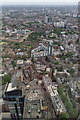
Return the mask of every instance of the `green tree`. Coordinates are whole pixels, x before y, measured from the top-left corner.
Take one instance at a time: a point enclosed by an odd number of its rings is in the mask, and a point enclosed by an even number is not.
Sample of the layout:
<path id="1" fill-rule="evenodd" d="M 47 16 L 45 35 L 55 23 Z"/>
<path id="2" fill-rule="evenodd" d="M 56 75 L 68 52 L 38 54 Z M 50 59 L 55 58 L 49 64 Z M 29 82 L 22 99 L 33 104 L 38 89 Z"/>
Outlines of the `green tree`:
<path id="1" fill-rule="evenodd" d="M 66 56 L 69 57 L 73 56 L 72 55 L 72 52 L 67 52 Z"/>
<path id="2" fill-rule="evenodd" d="M 74 69 L 72 67 L 69 72 L 71 74 L 75 73 L 74 72 Z"/>
<path id="3" fill-rule="evenodd" d="M 60 53 L 59 58 L 62 58 L 62 55 Z"/>
<path id="4" fill-rule="evenodd" d="M 61 98 L 64 104 L 65 103 L 68 101 L 68 97 L 65 95 L 63 94 L 62 93 Z"/>
<path id="5" fill-rule="evenodd" d="M 69 117 L 68 113 L 64 113 L 66 112 L 62 113 L 61 113 L 59 117 L 62 118 L 69 118 Z"/>
<path id="6" fill-rule="evenodd" d="M 70 88 L 69 86 L 68 93 L 70 98 L 72 98 L 72 93 Z"/>
<path id="7" fill-rule="evenodd" d="M 56 80 L 53 76 L 52 78 L 52 82 L 56 82 Z"/>
<path id="8" fill-rule="evenodd" d="M 55 65 L 59 65 L 59 62 L 55 62 Z"/>
<path id="9" fill-rule="evenodd" d="M 46 71 L 43 71 L 42 74 L 45 75 L 47 74 Z"/>
<path id="10" fill-rule="evenodd" d="M 63 88 L 60 88 L 59 86 L 58 91 L 61 96 L 63 93 Z"/>
<path id="11" fill-rule="evenodd" d="M 59 72 L 62 72 L 63 70 L 63 68 L 61 67 L 57 67 L 57 71 Z"/>
<path id="12" fill-rule="evenodd" d="M 16 63 L 17 62 L 13 61 L 11 62 L 13 67 L 16 67 Z"/>
<path id="13" fill-rule="evenodd" d="M 66 101 L 65 105 L 66 103 L 66 108 L 68 112 L 73 106 L 71 102 L 70 101 Z"/>
<path id="14" fill-rule="evenodd" d="M 54 33 L 58 34 L 56 35 L 61 35 L 61 33 L 62 29 L 60 28 L 54 28 Z"/>
<path id="15" fill-rule="evenodd" d="M 6 84 L 8 82 L 9 83 L 11 79 L 11 77 L 8 73 L 6 76 L 5 74 L 2 78 L 2 85 Z"/>
<path id="16" fill-rule="evenodd" d="M 72 108 L 69 110 L 69 114 L 70 118 L 77 118 L 78 114 L 78 110 L 74 108 Z"/>
<path id="17" fill-rule="evenodd" d="M 52 75 L 54 73 L 54 69 L 52 69 Z"/>
<path id="18" fill-rule="evenodd" d="M 18 69 L 21 69 L 21 66 L 19 66 Z"/>
<path id="19" fill-rule="evenodd" d="M 26 56 L 24 56 L 21 58 L 25 61 L 26 60 Z"/>
<path id="20" fill-rule="evenodd" d="M 77 45 L 79 43 L 79 39 L 78 38 L 75 42 Z"/>

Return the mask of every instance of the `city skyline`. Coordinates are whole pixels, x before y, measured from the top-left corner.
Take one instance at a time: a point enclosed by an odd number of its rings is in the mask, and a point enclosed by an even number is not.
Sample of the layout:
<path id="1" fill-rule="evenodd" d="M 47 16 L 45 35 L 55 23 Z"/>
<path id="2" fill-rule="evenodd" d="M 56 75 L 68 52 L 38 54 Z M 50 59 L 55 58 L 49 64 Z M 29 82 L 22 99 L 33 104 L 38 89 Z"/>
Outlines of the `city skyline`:
<path id="1" fill-rule="evenodd" d="M 13 1 L 9 0 L 2 0 L 4 1 L 1 0 L 0 4 L 5 5 L 77 5 L 79 1 L 77 0 L 72 1 L 74 0 L 65 0 L 65 3 L 64 0 L 56 0 L 58 1 L 54 0 L 54 3 L 53 0 L 44 0 L 46 1 L 40 0 L 26 0 L 28 1 L 24 0 L 16 0 L 18 1 L 14 0 L 15 1 L 11 0 Z"/>
<path id="2" fill-rule="evenodd" d="M 0 76 L 2 79 L 1 89 L 2 93 L 0 99 L 0 107 L 2 107 L 2 111 L 0 111 L 0 120 L 7 119 L 17 120 L 30 119 L 65 119 L 65 118 L 69 119 L 73 119 L 80 120 L 80 68 L 79 63 L 80 65 L 79 34 L 79 3 L 77 3 L 77 0 L 73 0 L 68 1 L 58 0 L 53 2 L 52 0 L 45 0 L 44 2 L 39 0 L 25 0 L 17 0 L 16 2 L 12 0 L 2 0 L 2 11 L 0 10 L 1 15 L 0 19 L 0 23 L 2 28 L 0 29 L 1 33 L 1 38 L 0 45 L 1 47 L 0 52 L 1 56 L 0 61 Z"/>

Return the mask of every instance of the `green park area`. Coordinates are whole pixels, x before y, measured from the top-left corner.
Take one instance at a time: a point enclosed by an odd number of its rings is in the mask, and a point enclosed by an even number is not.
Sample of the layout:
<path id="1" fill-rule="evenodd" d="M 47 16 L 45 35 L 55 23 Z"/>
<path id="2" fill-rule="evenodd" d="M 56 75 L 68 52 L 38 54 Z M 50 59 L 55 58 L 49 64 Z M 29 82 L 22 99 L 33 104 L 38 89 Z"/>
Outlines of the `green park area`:
<path id="1" fill-rule="evenodd" d="M 67 58 L 73 57 L 72 56 L 72 52 L 68 52 L 64 55 L 59 55 L 59 57 L 65 60 Z"/>
<path id="2" fill-rule="evenodd" d="M 63 102 L 67 111 L 67 113 L 65 113 L 61 114 L 62 119 L 63 117 L 66 118 L 66 117 L 69 118 L 77 118 L 78 114 L 78 111 L 75 107 L 76 105 L 73 99 L 73 98 L 70 87 L 67 87 L 67 89 L 64 85 L 63 87 L 59 87 L 58 90 L 58 91 L 60 95 L 61 99 Z"/>

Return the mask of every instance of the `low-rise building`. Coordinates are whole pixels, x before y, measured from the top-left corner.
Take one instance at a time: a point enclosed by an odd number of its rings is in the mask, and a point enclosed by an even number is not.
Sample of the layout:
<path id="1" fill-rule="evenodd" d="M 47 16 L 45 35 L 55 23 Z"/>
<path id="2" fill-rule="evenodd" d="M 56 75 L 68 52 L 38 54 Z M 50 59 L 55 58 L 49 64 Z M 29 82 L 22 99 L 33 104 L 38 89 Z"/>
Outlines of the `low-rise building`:
<path id="1" fill-rule="evenodd" d="M 24 63 L 24 61 L 22 60 L 18 60 L 17 63 L 17 65 L 23 65 Z"/>
<path id="2" fill-rule="evenodd" d="M 31 57 L 36 57 L 34 58 L 39 57 L 41 57 L 51 55 L 53 54 L 53 41 L 52 40 L 48 43 L 48 47 L 44 46 L 41 42 L 39 45 L 39 46 L 31 51 Z"/>
<path id="3" fill-rule="evenodd" d="M 46 47 L 42 44 L 39 45 L 39 46 L 31 51 L 31 57 L 36 57 L 47 56 L 48 55 L 48 51 L 47 47 Z"/>
<path id="4" fill-rule="evenodd" d="M 64 29 L 65 25 L 65 22 L 54 22 L 54 26 L 57 27 L 63 27 Z"/>

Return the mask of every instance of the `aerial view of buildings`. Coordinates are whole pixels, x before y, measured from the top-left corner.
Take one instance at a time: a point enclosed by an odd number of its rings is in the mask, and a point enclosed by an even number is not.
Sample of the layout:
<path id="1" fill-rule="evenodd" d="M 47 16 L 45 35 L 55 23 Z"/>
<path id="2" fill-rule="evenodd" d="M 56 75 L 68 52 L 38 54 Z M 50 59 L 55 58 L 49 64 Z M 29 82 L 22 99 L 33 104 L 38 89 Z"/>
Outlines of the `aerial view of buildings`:
<path id="1" fill-rule="evenodd" d="M 79 31 L 80 33 L 79 27 L 80 29 L 79 22 L 79 6 L 75 5 L 67 5 L 63 6 L 59 5 L 58 6 L 54 5 L 41 5 L 43 6 L 37 5 L 3 5 L 2 10 L 2 15 L 0 19 L 2 27 L 0 30 L 1 31 L 0 50 L 1 57 L 0 58 L 0 76 L 2 79 L 2 83 L 0 83 L 2 94 L 0 97 L 0 108 L 2 105 L 2 109 L 0 112 L 1 120 L 18 120 L 31 119 L 36 120 L 34 119 L 49 120 L 49 119 L 56 120 L 63 120 L 67 119 L 76 120 L 80 120 L 80 68 L 79 66 L 80 62 L 80 58 L 79 54 L 80 50 L 79 45 L 80 47 Z"/>

